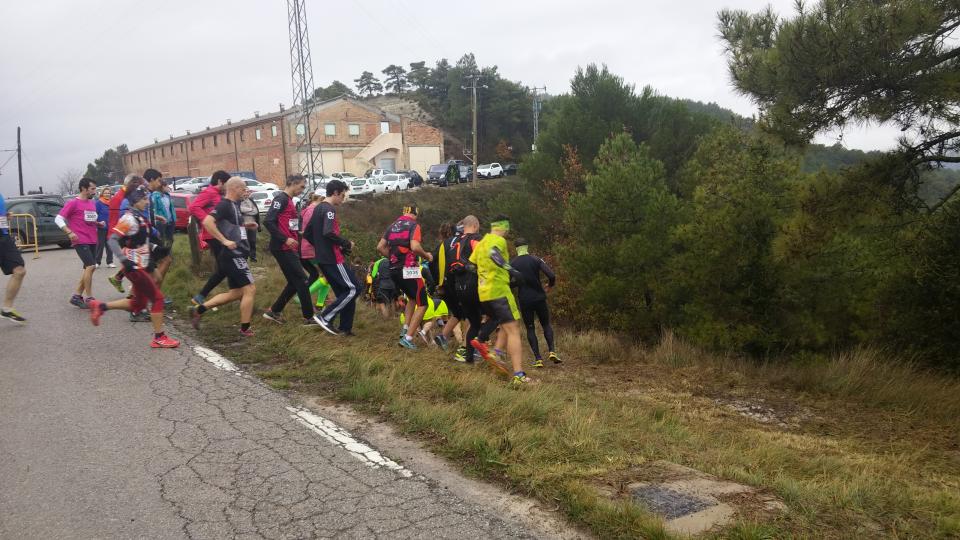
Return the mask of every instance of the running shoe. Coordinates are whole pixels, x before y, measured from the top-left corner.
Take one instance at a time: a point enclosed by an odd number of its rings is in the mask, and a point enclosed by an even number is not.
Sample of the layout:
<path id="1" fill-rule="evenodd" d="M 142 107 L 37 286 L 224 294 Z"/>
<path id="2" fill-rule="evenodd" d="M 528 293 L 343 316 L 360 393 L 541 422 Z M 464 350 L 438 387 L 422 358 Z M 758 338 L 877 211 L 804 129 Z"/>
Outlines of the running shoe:
<path id="1" fill-rule="evenodd" d="M 85 308 L 88 308 L 95 299 L 94 297 L 86 297 L 84 300 Z"/>
<path id="2" fill-rule="evenodd" d="M 198 294 L 191 298 L 191 302 L 196 306 L 198 306 L 204 303 L 205 299 L 206 298 L 202 295 Z"/>
<path id="3" fill-rule="evenodd" d="M 423 340 L 424 344 L 429 346 L 430 344 L 430 340 L 427 333 L 425 331 L 421 330 L 418 333 L 419 337 Z"/>
<path id="4" fill-rule="evenodd" d="M 555 352 L 550 352 L 548 356 L 549 359 L 555 364 L 560 364 L 563 362 L 562 361 Z"/>
<path id="5" fill-rule="evenodd" d="M 115 268 L 117 267 L 116 264 L 112 263 L 110 263 L 106 266 L 109 268 Z"/>
<path id="6" fill-rule="evenodd" d="M 407 349 L 416 350 L 417 348 L 416 344 L 405 336 L 404 336 L 399 340 L 398 345 Z"/>
<path id="7" fill-rule="evenodd" d="M 252 328 L 248 328 L 245 330 L 241 328 L 239 332 L 241 336 L 249 338 L 254 336 L 254 332 L 253 332 Z"/>
<path id="8" fill-rule="evenodd" d="M 116 275 L 112 275 L 108 277 L 108 282 L 121 294 L 125 292 L 124 288 L 122 284 L 121 280 L 117 279 Z"/>
<path id="9" fill-rule="evenodd" d="M 164 334 L 164 335 L 158 338 L 156 337 L 152 340 L 151 345 L 152 348 L 176 348 L 180 345 L 180 341 L 174 339 Z"/>
<path id="10" fill-rule="evenodd" d="M 533 361 L 532 366 L 535 367 L 540 368 L 544 367 L 544 364 L 542 358 L 537 358 Z"/>
<path id="11" fill-rule="evenodd" d="M 448 340 L 442 334 L 438 334 L 438 335 L 434 337 L 434 342 L 444 351 L 448 351 Z"/>
<path id="12" fill-rule="evenodd" d="M 318 315 L 313 315 L 313 316 L 303 319 L 303 326 L 307 326 L 320 327 L 320 319 Z M 263 315 L 266 316 L 266 314 Z"/>
<path id="13" fill-rule="evenodd" d="M 345 337 L 356 337 L 356 334 L 351 331 L 345 331 L 341 330 L 338 332 L 340 336 Z"/>
<path id="14" fill-rule="evenodd" d="M 99 326 L 101 316 L 104 312 L 105 303 L 103 302 L 94 300 L 90 305 L 90 315 L 91 323 L 95 326 Z"/>
<path id="15" fill-rule="evenodd" d="M 332 335 L 339 335 L 339 332 L 331 326 L 331 324 L 326 321 L 321 317 L 318 316 L 319 321 L 318 322 L 319 324 L 324 330 Z"/>
<path id="16" fill-rule="evenodd" d="M 142 311 L 138 313 L 130 313 L 128 318 L 130 322 L 134 323 L 141 322 L 150 322 L 151 318 L 149 313 L 145 311 Z"/>
<path id="17" fill-rule="evenodd" d="M 510 372 L 505 366 L 498 361 L 494 354 L 492 354 L 487 345 L 488 344 L 483 343 L 476 339 L 473 339 L 471 344 L 489 366 L 500 373 L 509 376 Z"/>
<path id="18" fill-rule="evenodd" d="M 325 307 L 325 305 L 321 303 L 316 303 L 314 307 L 315 307 L 315 309 L 318 313 L 322 311 Z"/>
<path id="19" fill-rule="evenodd" d="M 197 306 L 190 306 L 188 309 L 191 321 L 191 325 L 195 330 L 199 330 L 200 324 L 200 320 L 202 316 L 197 310 Z"/>
<path id="20" fill-rule="evenodd" d="M 521 387 L 532 382 L 532 378 L 531 380 L 523 371 L 513 375 L 510 385 L 515 388 Z"/>
<path id="21" fill-rule="evenodd" d="M 166 297 L 164 300 L 164 304 L 165 308 L 168 308 L 173 305 L 174 301 L 170 297 Z"/>
<path id="22" fill-rule="evenodd" d="M 467 362 L 466 353 L 466 347 L 459 347 L 455 352 L 453 359 L 458 362 Z"/>
<path id="23" fill-rule="evenodd" d="M 286 321 L 282 314 L 273 312 L 273 311 L 268 309 L 262 314 L 263 318 L 270 320 L 278 324 L 284 324 Z"/>
<path id="24" fill-rule="evenodd" d="M 20 315 L 17 311 L 11 309 L 9 310 L 0 311 L 0 318 L 4 319 L 20 324 L 26 322 L 26 319 Z"/>
<path id="25" fill-rule="evenodd" d="M 69 303 L 74 306 L 81 308 L 85 308 L 87 307 L 84 301 L 82 296 L 76 294 L 71 296 Z"/>

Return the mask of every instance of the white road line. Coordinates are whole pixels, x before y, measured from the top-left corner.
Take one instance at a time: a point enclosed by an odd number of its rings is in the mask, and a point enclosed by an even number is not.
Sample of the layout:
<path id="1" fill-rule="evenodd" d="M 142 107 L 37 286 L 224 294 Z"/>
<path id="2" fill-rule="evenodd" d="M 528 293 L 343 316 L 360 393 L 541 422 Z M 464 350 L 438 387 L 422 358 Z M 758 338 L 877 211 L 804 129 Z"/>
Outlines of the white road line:
<path id="1" fill-rule="evenodd" d="M 361 461 L 374 468 L 382 467 L 395 471 L 403 477 L 412 477 L 413 473 L 395 462 L 385 457 L 378 451 L 356 440 L 345 430 L 329 420 L 303 408 L 286 407 L 289 412 L 294 413 L 290 416 L 331 443 L 344 449 Z"/>
<path id="2" fill-rule="evenodd" d="M 209 349 L 203 347 L 195 346 L 193 351 L 200 357 L 209 362 L 219 369 L 230 372 L 237 372 L 239 375 L 239 369 L 236 365 L 217 353 Z"/>

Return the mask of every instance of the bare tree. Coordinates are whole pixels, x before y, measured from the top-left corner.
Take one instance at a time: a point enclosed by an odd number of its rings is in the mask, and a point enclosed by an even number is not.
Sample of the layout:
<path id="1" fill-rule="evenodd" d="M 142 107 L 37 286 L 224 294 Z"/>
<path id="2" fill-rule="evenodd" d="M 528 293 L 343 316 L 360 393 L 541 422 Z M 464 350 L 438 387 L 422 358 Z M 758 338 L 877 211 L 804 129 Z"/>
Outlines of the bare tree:
<path id="1" fill-rule="evenodd" d="M 58 176 L 58 180 L 54 190 L 55 193 L 62 195 L 69 195 L 77 192 L 79 181 L 82 177 L 82 172 L 76 168 L 70 168 Z"/>

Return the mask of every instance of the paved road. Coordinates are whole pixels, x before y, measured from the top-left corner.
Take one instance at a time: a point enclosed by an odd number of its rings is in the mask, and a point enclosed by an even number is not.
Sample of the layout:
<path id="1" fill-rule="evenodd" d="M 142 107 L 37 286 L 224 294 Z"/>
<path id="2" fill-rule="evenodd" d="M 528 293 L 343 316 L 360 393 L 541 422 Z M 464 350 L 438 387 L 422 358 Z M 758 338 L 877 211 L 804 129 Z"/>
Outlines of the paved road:
<path id="1" fill-rule="evenodd" d="M 108 312 L 99 328 L 90 325 L 87 313 L 66 304 L 80 265 L 72 251 L 44 251 L 39 261 L 28 260 L 28 274 L 17 306 L 30 322 L 21 328 L 0 320 L 0 538 L 297 538 L 329 536 L 367 538 L 527 538 L 530 534 L 482 509 L 457 499 L 413 471 L 397 470 L 359 459 L 357 452 L 379 457 L 320 419 L 308 426 L 309 414 L 298 411 L 287 399 L 247 376 L 218 368 L 187 343 L 178 350 L 152 350 L 148 347 L 149 325 L 127 323 L 125 314 Z M 94 294 L 110 299 L 104 272 L 97 272 Z"/>

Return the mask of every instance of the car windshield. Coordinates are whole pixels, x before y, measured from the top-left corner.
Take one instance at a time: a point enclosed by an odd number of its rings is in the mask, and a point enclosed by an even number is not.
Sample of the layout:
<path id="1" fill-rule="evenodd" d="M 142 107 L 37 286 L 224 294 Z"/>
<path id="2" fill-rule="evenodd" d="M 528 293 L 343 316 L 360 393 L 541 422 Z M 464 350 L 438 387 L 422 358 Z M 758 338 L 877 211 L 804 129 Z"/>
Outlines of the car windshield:
<path id="1" fill-rule="evenodd" d="M 246 180 L 245 182 L 247 186 L 255 186 L 261 184 L 257 181 L 253 180 Z"/>
<path id="2" fill-rule="evenodd" d="M 383 182 L 397 181 L 399 178 L 399 176 L 395 174 L 387 174 L 382 177 Z"/>
<path id="3" fill-rule="evenodd" d="M 447 165 L 435 165 L 430 167 L 429 172 L 445 172 L 447 168 Z"/>
<path id="4" fill-rule="evenodd" d="M 268 196 L 268 194 L 264 192 L 256 192 L 251 194 L 250 198 L 254 200 L 266 199 Z"/>
<path id="5" fill-rule="evenodd" d="M 352 186 L 362 186 L 366 183 L 366 179 L 356 179 L 358 180 L 353 180 L 351 183 Z"/>

